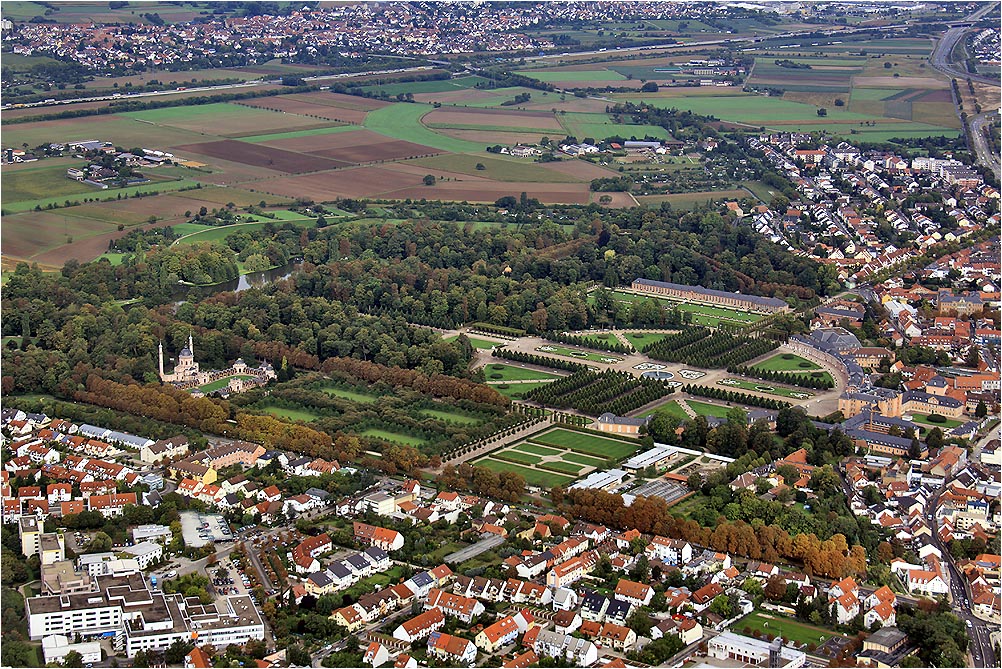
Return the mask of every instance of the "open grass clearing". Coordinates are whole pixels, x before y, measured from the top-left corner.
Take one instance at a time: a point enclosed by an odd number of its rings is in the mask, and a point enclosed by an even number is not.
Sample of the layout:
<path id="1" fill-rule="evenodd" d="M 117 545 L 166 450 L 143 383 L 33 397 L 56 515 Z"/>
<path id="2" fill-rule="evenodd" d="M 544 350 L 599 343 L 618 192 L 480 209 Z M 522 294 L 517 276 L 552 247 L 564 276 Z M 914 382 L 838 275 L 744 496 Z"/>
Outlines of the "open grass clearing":
<path id="1" fill-rule="evenodd" d="M 502 345 L 501 343 L 486 340 L 474 337 L 466 336 L 474 348 L 485 350 L 489 350 L 497 346 Z M 458 338 L 458 335 L 443 340 L 443 341 L 450 342 Z"/>
<path id="2" fill-rule="evenodd" d="M 310 422 L 317 419 L 319 415 L 303 409 L 294 409 L 267 404 L 260 408 L 266 412 L 281 418 L 285 418 L 297 421 Z"/>
<path id="3" fill-rule="evenodd" d="M 352 401 L 365 404 L 376 402 L 379 398 L 379 396 L 345 388 L 341 386 L 329 385 L 325 385 L 320 388 L 323 393 Z"/>
<path id="4" fill-rule="evenodd" d="M 36 206 L 44 208 L 48 205 L 60 206 L 64 205 L 66 200 L 82 202 L 85 197 L 96 198 L 100 200 L 117 200 L 118 196 L 124 197 L 127 195 L 132 197 L 139 193 L 150 193 L 155 192 L 162 193 L 196 188 L 198 182 L 191 180 L 183 179 L 174 181 L 152 181 L 148 183 L 120 188 L 111 188 L 104 190 L 84 185 L 89 190 L 85 191 L 79 191 L 74 195 L 49 196 L 9 203 L 5 199 L 3 207 L 5 211 L 13 213 L 33 210 Z M 63 177 L 68 184 L 80 183 Z"/>
<path id="5" fill-rule="evenodd" d="M 457 412 L 450 411 L 442 409 L 422 409 L 419 414 L 447 422 L 457 423 L 467 425 L 476 425 L 483 422 L 481 419 Z"/>
<path id="6" fill-rule="evenodd" d="M 428 441 L 422 438 L 378 428 L 370 428 L 356 434 L 360 436 L 374 438 L 394 443 L 398 443 L 413 446 L 418 446 L 425 445 Z"/>
<path id="7" fill-rule="evenodd" d="M 609 137 L 618 136 L 626 138 L 635 137 L 639 139 L 646 137 L 653 137 L 659 139 L 670 139 L 669 132 L 660 126 L 646 125 L 631 125 L 615 123 L 608 114 L 588 113 L 576 113 L 558 114 L 558 119 L 570 135 L 577 137 L 579 141 L 589 138 L 601 141 Z"/>
<path id="8" fill-rule="evenodd" d="M 633 454 L 639 446 L 635 444 L 575 431 L 558 428 L 532 437 L 532 441 L 545 445 L 558 446 L 586 454 L 607 458 L 621 459 Z"/>
<path id="9" fill-rule="evenodd" d="M 493 363 L 484 367 L 485 378 L 490 382 L 500 380 L 504 381 L 549 379 L 554 380 L 561 377 L 558 375 L 514 366 L 505 364 Z"/>
<path id="10" fill-rule="evenodd" d="M 178 239 L 174 243 L 181 244 L 192 244 L 221 241 L 230 235 L 239 232 L 255 232 L 263 228 L 268 224 L 292 223 L 304 227 L 313 227 L 316 223 L 315 219 L 308 219 L 280 221 L 271 221 L 266 219 L 258 222 L 236 224 L 224 226 L 213 226 L 208 229 L 195 232 Z"/>
<path id="11" fill-rule="evenodd" d="M 365 118 L 364 125 L 368 129 L 386 136 L 455 153 L 467 153 L 484 151 L 482 145 L 441 135 L 425 127 L 421 122 L 422 117 L 434 109 L 431 105 L 412 103 L 399 103 L 369 112 Z"/>
<path id="12" fill-rule="evenodd" d="M 484 467 L 496 472 L 512 472 L 521 475 L 527 484 L 534 486 L 548 489 L 558 485 L 565 486 L 574 480 L 574 477 L 522 466 L 516 464 L 493 459 L 488 457 L 475 461 L 474 465 Z"/>
<path id="13" fill-rule="evenodd" d="M 2 198 L 4 202 L 4 208 L 8 209 L 8 204 L 28 200 L 35 200 L 72 195 L 74 200 L 79 196 L 105 195 L 107 193 L 94 186 L 67 177 L 65 165 L 43 165 L 33 169 L 5 170 L 2 182 Z M 82 167 L 82 163 L 77 164 Z"/>

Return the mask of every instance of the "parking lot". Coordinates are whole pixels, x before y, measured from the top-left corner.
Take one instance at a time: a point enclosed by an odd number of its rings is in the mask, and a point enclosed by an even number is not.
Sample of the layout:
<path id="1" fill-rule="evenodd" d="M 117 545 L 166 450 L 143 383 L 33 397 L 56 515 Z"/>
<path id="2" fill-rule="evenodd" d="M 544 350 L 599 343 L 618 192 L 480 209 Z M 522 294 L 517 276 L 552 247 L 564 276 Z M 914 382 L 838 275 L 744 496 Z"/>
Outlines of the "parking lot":
<path id="1" fill-rule="evenodd" d="M 194 511 L 185 511 L 180 514 L 183 538 L 187 547 L 200 548 L 212 542 L 233 540 L 233 537 L 224 518 L 217 514 L 200 514 Z"/>

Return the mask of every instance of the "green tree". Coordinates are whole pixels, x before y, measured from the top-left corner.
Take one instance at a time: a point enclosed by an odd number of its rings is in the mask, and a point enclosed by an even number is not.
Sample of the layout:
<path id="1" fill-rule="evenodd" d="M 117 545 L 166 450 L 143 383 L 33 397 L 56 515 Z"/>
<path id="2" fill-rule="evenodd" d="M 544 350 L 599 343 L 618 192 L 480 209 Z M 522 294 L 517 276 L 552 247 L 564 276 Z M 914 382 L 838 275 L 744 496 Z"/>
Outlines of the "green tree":
<path id="1" fill-rule="evenodd" d="M 425 186 L 431 186 L 435 185 L 436 181 L 436 177 L 430 174 L 424 176 L 422 180 Z"/>
<path id="2" fill-rule="evenodd" d="M 74 650 L 67 653 L 63 659 L 63 666 L 68 667 L 83 667 L 83 656 L 78 652 Z"/>

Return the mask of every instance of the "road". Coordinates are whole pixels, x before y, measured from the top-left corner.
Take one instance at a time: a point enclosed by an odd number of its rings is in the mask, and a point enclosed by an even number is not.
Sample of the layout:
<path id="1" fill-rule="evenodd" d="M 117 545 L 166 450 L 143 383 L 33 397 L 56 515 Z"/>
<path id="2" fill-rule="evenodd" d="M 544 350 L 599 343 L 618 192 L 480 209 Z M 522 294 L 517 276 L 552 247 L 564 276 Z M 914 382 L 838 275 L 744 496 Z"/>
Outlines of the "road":
<path id="1" fill-rule="evenodd" d="M 956 27 L 948 30 L 938 42 L 930 58 L 930 62 L 934 68 L 952 77 L 963 81 L 967 79 L 992 86 L 1000 86 L 998 78 L 968 72 L 966 63 L 952 63 L 950 58 L 955 46 L 972 29 L 964 27 Z M 998 114 L 994 112 L 985 112 L 968 119 L 967 133 L 971 147 L 977 154 L 979 162 L 993 171 L 997 178 L 1002 177 L 999 158 L 990 148 L 984 133 L 984 129 Z M 970 22 L 981 18 L 998 7 L 997 3 L 991 3 L 965 18 Z"/>

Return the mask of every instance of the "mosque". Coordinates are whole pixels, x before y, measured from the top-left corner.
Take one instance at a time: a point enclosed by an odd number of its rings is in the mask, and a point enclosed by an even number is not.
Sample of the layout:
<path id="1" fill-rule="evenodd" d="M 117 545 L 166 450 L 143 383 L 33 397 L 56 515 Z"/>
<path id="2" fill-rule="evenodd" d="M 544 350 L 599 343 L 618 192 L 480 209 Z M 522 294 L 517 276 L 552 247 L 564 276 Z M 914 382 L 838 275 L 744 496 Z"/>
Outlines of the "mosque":
<path id="1" fill-rule="evenodd" d="M 224 394 L 238 393 L 259 386 L 267 384 L 269 380 L 278 378 L 271 364 L 265 361 L 257 368 L 248 367 L 242 359 L 237 359 L 229 369 L 203 371 L 194 359 L 193 337 L 189 334 L 188 345 L 182 349 L 172 372 L 165 372 L 163 346 L 161 341 L 158 348 L 159 360 L 159 375 L 162 382 L 171 384 L 180 389 L 194 389 L 193 394 L 201 395 L 200 387 L 231 376 L 227 385 L 218 390 Z"/>

